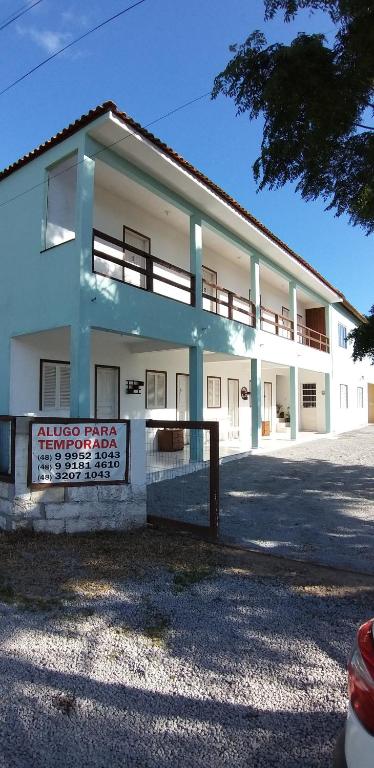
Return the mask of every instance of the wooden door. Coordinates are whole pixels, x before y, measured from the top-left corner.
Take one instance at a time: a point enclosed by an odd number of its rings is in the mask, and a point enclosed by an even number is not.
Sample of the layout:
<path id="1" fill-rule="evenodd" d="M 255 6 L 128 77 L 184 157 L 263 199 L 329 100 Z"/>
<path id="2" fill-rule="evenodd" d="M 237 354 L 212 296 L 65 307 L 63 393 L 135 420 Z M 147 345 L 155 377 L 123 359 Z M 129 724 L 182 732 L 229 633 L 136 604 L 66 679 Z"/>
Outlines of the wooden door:
<path id="1" fill-rule="evenodd" d="M 325 307 L 320 307 L 318 308 L 311 308 L 305 310 L 306 326 L 311 329 L 325 335 L 326 331 L 325 312 Z M 321 349 L 321 346 L 319 337 L 315 338 L 314 339 L 312 334 L 308 345 L 314 348 Z"/>

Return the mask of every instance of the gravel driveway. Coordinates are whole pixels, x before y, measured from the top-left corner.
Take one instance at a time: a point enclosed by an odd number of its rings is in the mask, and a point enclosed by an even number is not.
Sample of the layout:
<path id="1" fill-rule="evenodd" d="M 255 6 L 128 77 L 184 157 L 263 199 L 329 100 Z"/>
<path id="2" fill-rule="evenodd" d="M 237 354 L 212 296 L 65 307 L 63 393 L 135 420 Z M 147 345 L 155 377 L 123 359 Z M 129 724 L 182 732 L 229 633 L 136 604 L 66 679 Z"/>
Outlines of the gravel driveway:
<path id="1" fill-rule="evenodd" d="M 267 454 L 255 455 L 220 465 L 221 502 L 220 533 L 224 541 L 234 542 L 260 550 L 374 574 L 374 425 L 360 430 L 295 446 Z M 154 507 L 164 508 L 164 514 L 171 516 L 183 516 L 188 520 L 205 524 L 208 518 L 206 508 L 201 512 L 201 500 L 206 501 L 207 489 L 207 470 L 149 486 L 148 494 L 154 496 Z"/>
<path id="2" fill-rule="evenodd" d="M 165 536 L 144 534 L 138 547 L 135 533 L 129 543 L 139 561 L 143 550 L 156 549 L 165 566 L 149 560 L 142 564 L 142 576 L 123 579 L 121 554 L 114 536 L 105 538 L 104 557 L 95 538 L 83 565 L 76 551 L 61 550 L 58 564 L 54 553 L 43 562 L 44 552 L 38 552 L 38 539 L 20 555 L 23 563 L 35 562 L 37 571 L 46 571 L 42 579 L 34 573 L 33 591 L 53 573 L 53 559 L 61 575 L 61 589 L 71 589 L 69 598 L 52 597 L 45 602 L 30 597 L 19 599 L 9 588 L 7 604 L 0 603 L 1 618 L 0 631 L 0 767 L 5 768 L 216 768 L 330 768 L 336 734 L 341 727 L 346 704 L 346 679 L 344 667 L 357 623 L 374 612 L 374 578 L 359 583 L 329 574 L 323 578 L 313 567 L 274 561 L 259 555 L 228 553 L 192 541 L 193 563 L 181 569 L 171 562 L 177 550 L 182 558 L 186 539 L 172 539 L 169 552 L 163 551 Z"/>

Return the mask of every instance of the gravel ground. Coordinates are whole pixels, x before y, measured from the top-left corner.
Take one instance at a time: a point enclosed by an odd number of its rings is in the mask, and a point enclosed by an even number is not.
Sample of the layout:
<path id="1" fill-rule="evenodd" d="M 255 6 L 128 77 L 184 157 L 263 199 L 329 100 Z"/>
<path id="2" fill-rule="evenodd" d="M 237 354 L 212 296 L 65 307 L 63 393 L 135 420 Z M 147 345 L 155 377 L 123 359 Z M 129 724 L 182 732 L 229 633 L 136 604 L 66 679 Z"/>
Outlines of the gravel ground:
<path id="1" fill-rule="evenodd" d="M 111 579 L 108 564 L 95 549 L 79 562 L 79 551 L 62 550 L 67 572 L 64 580 L 62 557 L 59 564 L 60 590 L 41 609 L 40 599 L 12 597 L 1 605 L 0 637 L 0 768 L 128 768 L 217 768 L 224 765 L 233 768 L 330 768 L 334 741 L 341 725 L 346 704 L 345 661 L 358 623 L 374 612 L 374 579 L 354 583 L 354 577 L 328 575 L 324 582 L 313 568 L 256 555 L 229 552 L 192 542 L 187 558 L 196 558 L 181 569 L 171 565 L 172 552 L 187 545 L 174 537 L 165 556 L 160 533 L 147 533 L 140 542 L 170 563 L 165 567 L 152 555 L 148 565 L 143 562 L 142 576 L 124 579 L 120 572 L 121 551 L 113 546 Z M 20 590 L 19 563 L 35 560 L 37 571 L 33 586 L 34 592 L 52 565 L 54 550 L 47 559 L 34 538 L 32 547 L 16 550 L 15 582 Z M 76 600 L 60 599 L 68 585 Z M 104 555 L 108 554 L 112 537 L 105 540 Z"/>
<path id="2" fill-rule="evenodd" d="M 331 439 L 323 439 L 262 455 L 254 455 L 220 465 L 221 497 L 220 532 L 222 539 L 260 550 L 374 574 L 374 427 L 370 426 L 361 430 L 347 433 Z M 208 518 L 205 504 L 198 500 L 206 501 L 207 487 L 207 472 L 202 472 L 149 486 L 148 493 L 154 507 L 163 510 L 163 514 L 206 524 Z"/>

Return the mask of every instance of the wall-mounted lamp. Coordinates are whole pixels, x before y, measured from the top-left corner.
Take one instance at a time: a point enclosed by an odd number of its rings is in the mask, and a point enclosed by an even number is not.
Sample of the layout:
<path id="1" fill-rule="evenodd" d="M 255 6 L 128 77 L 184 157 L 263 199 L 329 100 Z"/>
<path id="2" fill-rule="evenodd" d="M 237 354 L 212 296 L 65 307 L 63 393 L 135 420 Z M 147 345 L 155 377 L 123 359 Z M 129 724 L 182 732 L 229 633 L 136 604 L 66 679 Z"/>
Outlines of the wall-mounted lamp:
<path id="1" fill-rule="evenodd" d="M 248 387 L 243 386 L 241 389 L 241 396 L 242 400 L 248 400 L 251 394 L 251 392 L 246 388 Z"/>
<path id="2" fill-rule="evenodd" d="M 141 394 L 141 387 L 145 386 L 144 385 L 144 382 L 139 380 L 126 380 L 126 394 Z"/>

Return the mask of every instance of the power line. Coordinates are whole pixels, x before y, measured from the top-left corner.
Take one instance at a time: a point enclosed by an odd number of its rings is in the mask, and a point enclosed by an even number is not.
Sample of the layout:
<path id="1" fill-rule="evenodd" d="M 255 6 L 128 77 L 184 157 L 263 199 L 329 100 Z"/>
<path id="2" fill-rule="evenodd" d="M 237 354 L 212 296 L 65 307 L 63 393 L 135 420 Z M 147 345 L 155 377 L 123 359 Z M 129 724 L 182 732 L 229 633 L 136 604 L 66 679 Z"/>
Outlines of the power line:
<path id="1" fill-rule="evenodd" d="M 147 123 L 143 127 L 146 129 L 174 114 L 211 95 L 210 90 L 182 104 Z M 48 182 L 47 178 L 12 197 L 0 203 L 0 208 L 12 202 L 42 186 L 45 186 Z M 90 157 L 93 159 L 102 153 L 123 142 L 128 139 L 133 138 L 133 134 L 131 134 L 104 146 Z M 53 179 L 61 175 L 82 164 L 83 160 L 78 160 L 63 170 L 53 175 Z"/>
<path id="2" fill-rule="evenodd" d="M 40 4 L 44 0 L 37 0 L 30 5 L 29 3 L 21 7 L 15 12 L 17 15 L 12 14 L 4 19 L 3 22 L 0 22 L 1 26 L 0 27 L 0 32 L 7 27 L 15 21 L 31 10 L 36 6 Z"/>
<path id="3" fill-rule="evenodd" d="M 10 84 L 0 91 L 0 96 L 7 92 L 59 55 L 94 32 L 100 29 L 109 23 L 117 19 L 136 7 L 147 1 L 145 0 L 138 0 L 136 2 L 98 24 L 70 42 L 29 70 Z M 42 0 L 38 0 L 40 3 Z"/>

